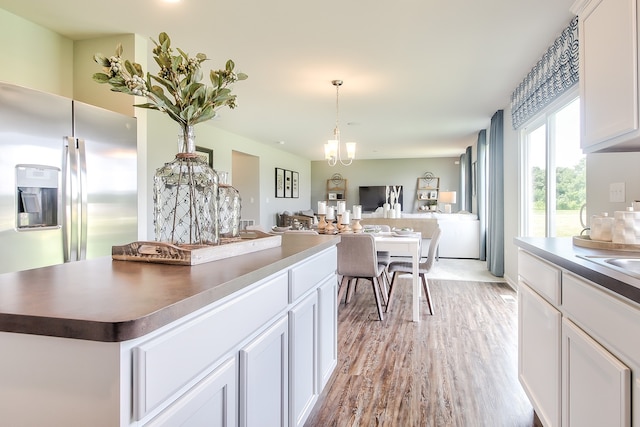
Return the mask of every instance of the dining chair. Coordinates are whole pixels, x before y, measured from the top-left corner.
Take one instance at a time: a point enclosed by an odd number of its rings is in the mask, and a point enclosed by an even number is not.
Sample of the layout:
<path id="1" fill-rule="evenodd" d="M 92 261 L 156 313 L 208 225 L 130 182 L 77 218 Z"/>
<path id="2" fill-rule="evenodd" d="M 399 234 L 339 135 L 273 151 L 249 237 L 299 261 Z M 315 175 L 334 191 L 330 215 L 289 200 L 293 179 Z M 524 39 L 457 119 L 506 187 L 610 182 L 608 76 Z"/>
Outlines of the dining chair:
<path id="1" fill-rule="evenodd" d="M 392 257 L 389 251 L 377 251 L 378 262 L 385 265 L 384 273 L 385 277 L 385 283 L 390 283 L 390 279 L 389 277 L 387 268 L 391 261 Z M 382 224 L 375 226 L 382 232 L 390 232 L 392 228 L 388 225 Z M 383 293 L 385 299 L 388 298 L 387 293 Z"/>
<path id="2" fill-rule="evenodd" d="M 441 230 L 438 226 L 434 231 L 432 235 L 426 260 L 418 264 L 418 273 L 421 279 L 424 293 L 426 298 L 430 314 L 433 314 L 433 309 L 430 291 L 428 281 L 426 276 L 433 266 L 440 240 L 441 234 Z M 386 311 L 388 312 L 390 308 L 397 278 L 397 273 L 407 273 L 411 274 L 413 271 L 413 265 L 412 261 L 392 261 L 387 268 L 389 272 L 392 276 L 387 303 Z"/>
<path id="3" fill-rule="evenodd" d="M 361 234 L 341 234 L 341 240 L 337 246 L 338 274 L 342 277 L 338 294 L 338 301 L 341 301 L 346 291 L 345 303 L 349 302 L 357 284 L 358 279 L 365 279 L 371 282 L 380 321 L 384 320 L 384 316 L 382 308 L 383 301 L 386 301 L 386 292 L 381 290 L 385 280 L 384 275 L 385 265 L 378 262 L 374 236 L 366 233 Z"/>

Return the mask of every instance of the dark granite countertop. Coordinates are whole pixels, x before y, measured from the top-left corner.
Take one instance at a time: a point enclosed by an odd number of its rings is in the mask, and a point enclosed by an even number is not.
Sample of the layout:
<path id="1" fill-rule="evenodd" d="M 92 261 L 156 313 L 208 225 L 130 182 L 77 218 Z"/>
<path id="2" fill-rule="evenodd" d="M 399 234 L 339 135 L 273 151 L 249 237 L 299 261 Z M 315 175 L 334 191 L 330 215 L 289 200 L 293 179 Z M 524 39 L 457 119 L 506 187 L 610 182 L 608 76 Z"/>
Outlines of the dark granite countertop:
<path id="1" fill-rule="evenodd" d="M 283 235 L 282 246 L 194 266 L 181 266 L 112 260 L 108 257 L 0 275 L 0 331 L 61 337 L 108 342 L 118 342 L 137 338 L 223 298 L 338 243 L 339 236 Z"/>
<path id="2" fill-rule="evenodd" d="M 574 245 L 572 238 L 539 238 L 522 237 L 513 239 L 516 245 L 546 260 L 576 274 L 636 303 L 640 303 L 640 279 L 622 272 L 612 267 L 603 266 L 582 257 L 640 257 L 640 252 L 606 250 L 586 248 Z"/>

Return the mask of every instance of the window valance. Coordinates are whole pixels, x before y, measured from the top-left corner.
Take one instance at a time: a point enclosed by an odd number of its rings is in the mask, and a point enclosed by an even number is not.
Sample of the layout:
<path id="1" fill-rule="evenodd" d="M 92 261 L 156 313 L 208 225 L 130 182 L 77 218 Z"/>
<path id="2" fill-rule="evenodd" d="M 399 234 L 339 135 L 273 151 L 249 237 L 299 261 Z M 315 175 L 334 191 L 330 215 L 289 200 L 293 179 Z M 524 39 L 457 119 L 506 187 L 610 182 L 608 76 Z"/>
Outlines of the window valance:
<path id="1" fill-rule="evenodd" d="M 512 94 L 511 99 L 512 125 L 515 130 L 537 113 L 544 107 L 579 81 L 579 58 L 578 17 L 576 16 L 571 21 L 568 27 L 564 30 Z"/>

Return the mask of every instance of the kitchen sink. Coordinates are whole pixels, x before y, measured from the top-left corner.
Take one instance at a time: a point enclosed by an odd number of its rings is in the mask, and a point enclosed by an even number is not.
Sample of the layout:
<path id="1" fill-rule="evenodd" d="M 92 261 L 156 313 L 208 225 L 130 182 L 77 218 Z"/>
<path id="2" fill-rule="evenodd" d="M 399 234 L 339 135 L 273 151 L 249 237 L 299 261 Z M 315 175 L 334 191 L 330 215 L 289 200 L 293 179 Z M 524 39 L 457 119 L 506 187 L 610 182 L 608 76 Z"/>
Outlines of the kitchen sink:
<path id="1" fill-rule="evenodd" d="M 604 260 L 607 263 L 621 268 L 632 272 L 640 275 L 640 258 L 608 258 Z"/>
<path id="2" fill-rule="evenodd" d="M 603 266 L 608 267 L 633 277 L 640 278 L 640 256 L 635 257 L 631 256 L 613 256 L 591 255 L 579 256 L 579 257 L 585 259 Z"/>

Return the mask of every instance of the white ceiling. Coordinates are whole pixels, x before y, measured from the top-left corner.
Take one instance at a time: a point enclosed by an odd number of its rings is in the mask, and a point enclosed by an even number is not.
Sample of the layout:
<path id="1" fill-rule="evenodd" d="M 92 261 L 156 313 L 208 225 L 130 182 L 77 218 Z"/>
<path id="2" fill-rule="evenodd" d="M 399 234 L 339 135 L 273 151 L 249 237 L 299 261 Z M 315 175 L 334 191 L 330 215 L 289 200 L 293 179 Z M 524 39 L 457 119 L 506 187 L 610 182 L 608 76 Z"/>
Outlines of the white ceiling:
<path id="1" fill-rule="evenodd" d="M 340 128 L 343 141 L 352 140 L 358 142 L 357 157 L 361 159 L 457 156 L 475 141 L 478 131 L 487 127 L 494 112 L 509 105 L 511 93 L 571 19 L 570 7 L 574 0 L 398 0 L 394 2 L 374 0 L 327 0 L 318 3 L 299 0 L 183 0 L 175 5 L 158 0 L 0 0 L 0 7 L 75 40 L 115 34 L 137 33 L 155 39 L 162 30 L 170 35 L 173 45 L 193 55 L 201 51 L 213 60 L 207 68 L 221 68 L 227 59 L 235 60 L 237 70 L 248 74 L 250 79 L 236 84 L 234 91 L 238 96 L 238 109 L 223 109 L 215 124 L 228 130 L 313 160 L 323 159 L 323 144 L 332 134 L 336 118 L 334 78 L 345 81 L 340 90 Z"/>

